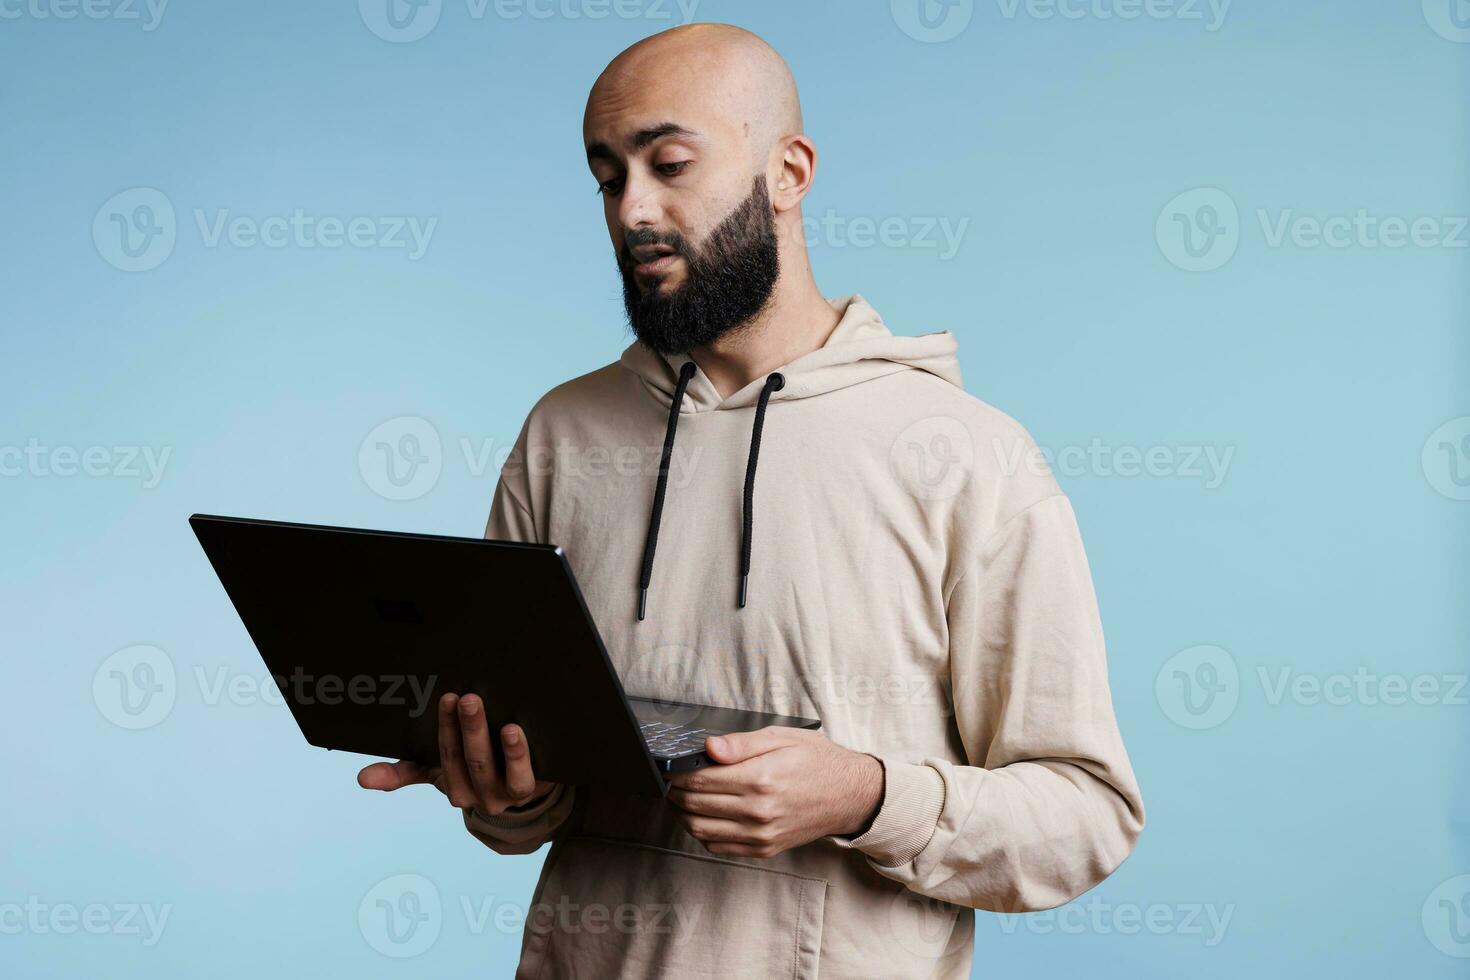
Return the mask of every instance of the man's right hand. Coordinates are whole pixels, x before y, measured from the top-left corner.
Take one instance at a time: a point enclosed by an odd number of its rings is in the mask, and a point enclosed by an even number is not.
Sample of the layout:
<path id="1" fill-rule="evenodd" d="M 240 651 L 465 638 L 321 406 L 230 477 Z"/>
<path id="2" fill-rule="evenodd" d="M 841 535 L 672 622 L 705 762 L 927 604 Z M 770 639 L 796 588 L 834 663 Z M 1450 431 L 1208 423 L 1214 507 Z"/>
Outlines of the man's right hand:
<path id="1" fill-rule="evenodd" d="M 488 816 L 496 816 L 515 806 L 521 806 L 550 792 L 557 784 L 535 780 L 524 731 L 516 724 L 506 724 L 499 732 L 505 760 L 504 775 L 496 767 L 481 699 L 475 694 L 443 694 L 438 705 L 440 767 L 425 767 L 411 761 L 373 763 L 360 771 L 357 782 L 364 788 L 391 792 L 413 784 L 430 783 L 446 795 L 453 806 L 463 809 L 473 808 Z"/>

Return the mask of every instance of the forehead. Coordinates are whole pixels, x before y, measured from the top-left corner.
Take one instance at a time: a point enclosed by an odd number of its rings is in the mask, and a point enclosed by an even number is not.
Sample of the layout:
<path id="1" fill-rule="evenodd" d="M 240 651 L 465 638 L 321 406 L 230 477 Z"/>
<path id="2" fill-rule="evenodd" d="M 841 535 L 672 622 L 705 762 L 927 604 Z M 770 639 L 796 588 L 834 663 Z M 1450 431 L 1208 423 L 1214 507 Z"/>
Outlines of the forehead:
<path id="1" fill-rule="evenodd" d="M 681 81 L 681 74 L 667 70 L 672 66 L 647 65 L 647 71 L 632 69 L 599 79 L 588 98 L 583 129 L 584 141 L 588 148 L 607 148 L 619 155 L 631 155 L 664 137 L 673 137 L 689 142 L 722 143 L 739 137 L 743 123 L 715 93 L 707 75 Z"/>

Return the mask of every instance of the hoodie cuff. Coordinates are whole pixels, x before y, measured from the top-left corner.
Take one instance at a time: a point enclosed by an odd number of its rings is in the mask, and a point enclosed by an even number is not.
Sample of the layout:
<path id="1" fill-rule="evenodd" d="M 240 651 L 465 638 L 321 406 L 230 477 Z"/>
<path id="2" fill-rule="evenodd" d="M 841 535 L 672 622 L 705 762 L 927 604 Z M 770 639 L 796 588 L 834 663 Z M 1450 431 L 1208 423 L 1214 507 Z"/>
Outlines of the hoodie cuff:
<path id="1" fill-rule="evenodd" d="M 484 814 L 475 807 L 465 809 L 465 821 L 468 828 L 473 830 L 477 827 L 496 829 L 515 829 L 534 823 L 559 801 L 566 788 L 559 784 L 543 796 L 518 806 L 512 806 L 497 816 Z"/>
<path id="2" fill-rule="evenodd" d="M 945 784 L 938 771 L 929 766 L 896 762 L 880 758 L 885 772 L 884 798 L 869 830 L 855 838 L 841 837 L 829 838 L 838 846 L 860 850 L 879 867 L 898 867 L 911 861 L 927 846 L 935 831 L 946 797 Z"/>

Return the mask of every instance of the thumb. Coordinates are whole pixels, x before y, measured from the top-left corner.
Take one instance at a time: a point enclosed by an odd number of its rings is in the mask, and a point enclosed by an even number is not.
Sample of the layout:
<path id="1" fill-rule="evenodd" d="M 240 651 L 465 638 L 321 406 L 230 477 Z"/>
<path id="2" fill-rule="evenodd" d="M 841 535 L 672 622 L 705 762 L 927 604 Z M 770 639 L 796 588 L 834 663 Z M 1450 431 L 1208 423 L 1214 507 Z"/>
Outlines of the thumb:
<path id="1" fill-rule="evenodd" d="M 706 742 L 706 750 L 715 762 L 725 765 L 735 764 L 790 744 L 788 730 L 775 726 L 770 726 L 753 732 L 733 733 L 710 737 Z"/>
<path id="2" fill-rule="evenodd" d="M 361 788 L 384 791 L 393 791 L 408 785 L 432 781 L 433 775 L 431 771 L 411 761 L 404 760 L 394 763 L 380 762 L 369 765 L 358 773 L 358 782 Z"/>

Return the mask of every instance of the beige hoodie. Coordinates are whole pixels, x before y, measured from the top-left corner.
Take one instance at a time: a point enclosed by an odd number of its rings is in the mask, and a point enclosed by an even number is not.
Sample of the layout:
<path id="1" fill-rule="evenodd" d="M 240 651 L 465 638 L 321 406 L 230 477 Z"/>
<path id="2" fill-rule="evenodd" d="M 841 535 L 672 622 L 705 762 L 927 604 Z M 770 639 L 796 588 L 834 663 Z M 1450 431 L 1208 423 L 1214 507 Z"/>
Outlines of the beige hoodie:
<path id="1" fill-rule="evenodd" d="M 563 546 L 628 693 L 818 718 L 831 740 L 882 759 L 887 787 L 872 828 L 855 839 L 826 838 L 768 860 L 715 859 L 681 829 L 668 803 L 563 787 L 521 811 L 491 819 L 468 813 L 468 830 L 497 852 L 527 854 L 551 839 L 523 942 L 519 977 L 915 978 L 968 976 L 973 950 L 973 909 L 1018 913 L 1062 905 L 1103 879 L 1128 856 L 1143 825 L 1143 804 L 1112 713 L 1101 624 L 1074 513 L 1019 424 L 962 391 L 952 334 L 895 338 L 861 296 L 833 302 L 843 317 L 827 344 L 780 369 L 786 385 L 768 396 L 754 488 L 747 605 L 739 608 L 743 490 L 762 378 L 724 399 L 697 369 L 682 397 L 644 619 L 638 620 L 640 575 L 657 473 L 682 357 L 663 358 L 635 342 L 616 363 L 555 388 L 534 407 L 499 482 L 486 534 L 490 537 Z"/>

